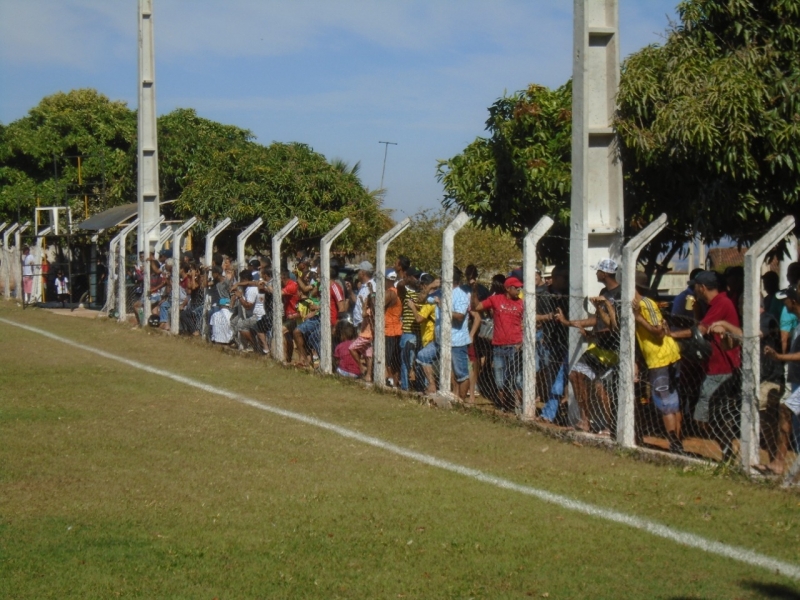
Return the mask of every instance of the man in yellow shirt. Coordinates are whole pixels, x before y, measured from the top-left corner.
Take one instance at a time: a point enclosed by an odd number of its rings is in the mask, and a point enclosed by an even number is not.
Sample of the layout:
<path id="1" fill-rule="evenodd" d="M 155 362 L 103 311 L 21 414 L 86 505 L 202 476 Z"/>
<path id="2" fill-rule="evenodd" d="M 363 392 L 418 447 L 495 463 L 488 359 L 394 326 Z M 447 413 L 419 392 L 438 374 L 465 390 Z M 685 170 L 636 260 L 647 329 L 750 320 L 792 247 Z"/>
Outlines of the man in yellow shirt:
<path id="1" fill-rule="evenodd" d="M 661 413 L 670 445 L 670 452 L 683 453 L 681 441 L 681 425 L 682 419 L 678 389 L 680 351 L 676 341 L 671 337 L 666 335 L 666 324 L 657 305 L 652 299 L 645 297 L 641 294 L 649 289 L 648 278 L 644 272 L 636 272 L 635 293 L 633 304 L 636 337 L 641 353 L 648 368 L 652 399 L 657 409 Z"/>

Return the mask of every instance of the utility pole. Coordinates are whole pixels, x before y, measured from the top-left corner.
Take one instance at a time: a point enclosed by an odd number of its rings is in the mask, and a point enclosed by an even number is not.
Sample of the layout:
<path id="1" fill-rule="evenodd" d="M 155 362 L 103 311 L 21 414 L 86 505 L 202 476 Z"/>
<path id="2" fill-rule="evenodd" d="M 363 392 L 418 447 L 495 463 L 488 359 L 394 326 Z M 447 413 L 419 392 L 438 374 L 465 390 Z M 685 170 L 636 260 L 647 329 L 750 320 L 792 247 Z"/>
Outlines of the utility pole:
<path id="1" fill-rule="evenodd" d="M 397 143 L 385 141 L 379 141 L 379 144 L 385 144 L 385 151 L 383 165 L 380 189 L 383 189 L 385 170 L 386 162 L 388 151 L 388 145 L 398 145 Z"/>

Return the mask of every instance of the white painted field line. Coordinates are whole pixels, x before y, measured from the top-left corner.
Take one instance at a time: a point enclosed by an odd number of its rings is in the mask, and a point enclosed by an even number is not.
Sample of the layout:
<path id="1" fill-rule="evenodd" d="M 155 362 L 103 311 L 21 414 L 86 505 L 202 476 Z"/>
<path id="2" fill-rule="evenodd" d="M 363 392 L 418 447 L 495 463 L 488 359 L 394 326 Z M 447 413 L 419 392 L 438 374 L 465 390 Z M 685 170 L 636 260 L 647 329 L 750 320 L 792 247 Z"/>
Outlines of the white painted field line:
<path id="1" fill-rule="evenodd" d="M 564 496 L 521 484 L 396 445 L 377 438 L 306 415 L 272 406 L 221 388 L 197 382 L 187 377 L 87 346 L 31 326 L 0 318 L 0 322 L 32 332 L 73 347 L 207 392 L 227 398 L 246 405 L 332 432 L 344 437 L 402 456 L 417 462 L 449 471 L 501 488 L 527 495 L 572 511 L 635 528 L 679 544 L 735 560 L 750 565 L 760 567 L 796 579 L 800 579 L 800 566 L 767 556 L 747 549 L 718 542 L 672 528 L 654 521 L 599 507 Z"/>

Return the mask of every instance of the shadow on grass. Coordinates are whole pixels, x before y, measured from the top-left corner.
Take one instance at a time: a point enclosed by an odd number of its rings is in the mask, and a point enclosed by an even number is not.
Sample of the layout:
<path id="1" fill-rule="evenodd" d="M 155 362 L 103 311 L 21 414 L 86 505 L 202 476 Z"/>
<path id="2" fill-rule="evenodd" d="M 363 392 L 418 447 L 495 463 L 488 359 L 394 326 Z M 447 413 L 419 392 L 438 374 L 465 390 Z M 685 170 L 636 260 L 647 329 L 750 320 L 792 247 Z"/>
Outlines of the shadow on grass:
<path id="1" fill-rule="evenodd" d="M 780 600 L 800 600 L 800 590 L 785 585 L 748 580 L 740 583 L 741 587 L 751 591 L 757 593 L 759 597 Z M 699 596 L 673 596 L 668 600 L 702 600 Z"/>
<path id="2" fill-rule="evenodd" d="M 800 588 L 791 588 L 785 585 L 747 580 L 740 583 L 743 588 L 751 590 L 758 593 L 765 598 L 771 598 L 781 600 L 800 600 Z"/>

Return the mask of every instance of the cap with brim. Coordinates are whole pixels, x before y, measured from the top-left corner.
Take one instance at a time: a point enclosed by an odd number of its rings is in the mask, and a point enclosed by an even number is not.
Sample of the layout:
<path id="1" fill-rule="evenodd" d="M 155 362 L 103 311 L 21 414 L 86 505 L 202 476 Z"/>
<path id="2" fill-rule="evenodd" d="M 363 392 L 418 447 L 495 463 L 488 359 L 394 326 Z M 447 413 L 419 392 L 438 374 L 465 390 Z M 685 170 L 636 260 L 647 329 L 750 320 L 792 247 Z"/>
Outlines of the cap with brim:
<path id="1" fill-rule="evenodd" d="M 544 278 L 551 277 L 555 268 L 555 266 L 553 265 L 549 265 L 544 267 Z"/>
<path id="2" fill-rule="evenodd" d="M 779 300 L 789 299 L 795 302 L 800 302 L 800 298 L 798 295 L 798 290 L 794 287 L 788 287 L 782 290 L 781 290 L 775 294 L 775 298 Z"/>
<path id="3" fill-rule="evenodd" d="M 394 269 L 391 269 L 387 270 L 385 275 L 387 279 L 392 280 L 396 280 L 397 278 L 397 274 L 395 270 Z"/>
<path id="4" fill-rule="evenodd" d="M 226 306 L 230 304 L 230 300 L 227 298 L 221 298 L 218 304 L 221 306 Z"/>
<path id="5" fill-rule="evenodd" d="M 593 265 L 592 270 L 596 271 L 600 271 L 611 274 L 616 274 L 618 269 L 618 265 L 616 261 L 612 259 L 608 258 L 600 261 L 594 266 Z"/>
<path id="6" fill-rule="evenodd" d="M 635 277 L 635 286 L 638 288 L 649 289 L 649 279 L 646 273 L 642 271 L 637 271 Z"/>
<path id="7" fill-rule="evenodd" d="M 171 250 L 163 250 L 159 253 L 162 258 L 172 258 L 173 255 Z"/>
<path id="8" fill-rule="evenodd" d="M 374 269 L 373 265 L 368 261 L 363 261 L 358 265 L 359 270 L 372 272 Z"/>
<path id="9" fill-rule="evenodd" d="M 518 278 L 514 277 L 509 277 L 505 280 L 504 284 L 506 288 L 511 287 L 522 288 L 523 284 L 522 283 Z"/>
<path id="10" fill-rule="evenodd" d="M 689 285 L 692 286 L 698 284 L 705 286 L 711 285 L 716 286 L 718 283 L 718 279 L 716 273 L 712 271 L 703 271 L 696 274 L 694 278 L 689 280 Z"/>
<path id="11" fill-rule="evenodd" d="M 251 259 L 248 263 L 249 266 L 255 267 L 259 267 L 261 263 L 260 262 L 259 260 L 254 258 L 255 259 Z"/>

